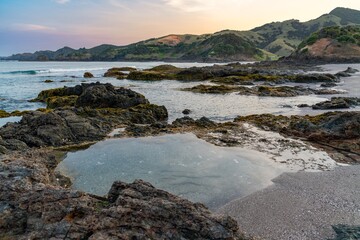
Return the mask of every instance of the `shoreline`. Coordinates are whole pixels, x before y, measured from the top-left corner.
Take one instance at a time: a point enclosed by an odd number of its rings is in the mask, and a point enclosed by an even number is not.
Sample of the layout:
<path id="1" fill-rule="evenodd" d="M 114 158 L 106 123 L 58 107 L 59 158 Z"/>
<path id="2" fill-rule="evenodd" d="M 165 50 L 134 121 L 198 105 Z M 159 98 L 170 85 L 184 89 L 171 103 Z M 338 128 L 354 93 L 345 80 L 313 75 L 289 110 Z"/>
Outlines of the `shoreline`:
<path id="1" fill-rule="evenodd" d="M 91 225 L 102 232 L 90 232 L 94 237 L 98 234 L 113 234 L 114 228 L 113 221 L 123 225 L 123 213 L 130 214 L 131 218 L 125 224 L 129 234 L 137 234 L 138 229 L 131 224 L 143 218 L 149 219 L 158 218 L 158 208 L 167 209 L 160 213 L 161 220 L 172 226 L 177 219 L 172 218 L 173 211 L 186 211 L 179 226 L 171 229 L 183 235 L 183 224 L 192 229 L 195 237 L 201 225 L 188 225 L 189 208 L 201 213 L 199 218 L 211 219 L 210 228 L 205 236 L 214 236 L 220 223 L 223 236 L 237 236 L 237 224 L 230 218 L 217 218 L 201 204 L 187 201 L 161 190 L 155 189 L 151 184 L 140 180 L 130 184 L 114 182 L 107 197 L 101 197 L 66 188 L 69 179 L 53 172 L 60 159 L 47 151 L 59 149 L 65 152 L 78 148 L 79 144 L 91 141 L 99 141 L 105 138 L 116 128 L 123 128 L 123 137 L 139 137 L 192 132 L 199 138 L 218 146 L 243 147 L 271 155 L 272 161 L 282 164 L 286 162 L 296 170 L 312 169 L 317 170 L 332 169 L 337 165 L 327 154 L 336 153 L 336 147 L 347 147 L 356 154 L 359 138 L 358 128 L 360 112 L 332 112 L 315 116 L 299 116 L 289 117 L 264 114 L 239 117 L 231 122 L 217 123 L 203 117 L 196 120 L 189 117 L 178 118 L 171 124 L 167 124 L 168 114 L 166 107 L 152 104 L 142 95 L 125 88 L 116 88 L 110 84 L 92 83 L 43 91 L 39 94 L 38 99 L 49 104 L 47 109 L 25 113 L 23 119 L 18 123 L 8 124 L 0 129 L 2 152 L 0 164 L 0 185 L 0 203 L 6 206 L 0 210 L 5 211 L 5 215 L 0 215 L 0 221 L 6 222 L 10 228 L 5 228 L 5 234 L 13 234 L 13 229 L 20 228 L 21 234 L 41 234 L 36 236 L 66 237 L 70 231 L 73 239 L 78 235 L 88 236 L 90 218 L 93 223 L 107 217 L 109 213 L 117 215 L 116 220 L 105 221 L 103 226 Z M 326 149 L 327 153 L 311 147 L 318 142 L 327 144 L 333 149 Z M 300 180 L 294 191 L 306 186 Z M 313 81 L 327 75 L 311 75 Z M 151 215 L 137 216 L 139 209 L 142 215 L 144 210 Z M 227 66 L 230 75 L 234 73 L 232 66 Z M 344 154 L 335 159 L 343 157 L 350 162 L 348 155 Z M 17 226 L 19 219 L 28 224 Z M 275 184 L 259 192 L 275 188 Z M 258 219 L 256 223 L 261 227 L 263 222 Z M 148 230 L 145 236 L 154 237 Z M 150 226 L 156 226 L 159 222 L 151 222 Z M 60 233 L 56 229 L 60 226 L 64 226 Z M 222 69 L 216 66 L 215 70 L 221 73 Z M 284 206 L 280 205 L 278 211 L 282 212 Z M 64 209 L 64 202 L 71 207 Z M 55 212 L 62 213 L 55 219 Z M 272 181 L 278 182 L 282 175 Z M 31 201 L 22 201 L 32 196 Z M 136 226 L 144 227 L 139 221 Z M 338 80 L 331 75 L 331 81 Z M 323 161 L 313 162 L 322 157 Z M 190 77 L 194 78 L 194 73 L 190 72 Z M 122 131 L 112 133 L 116 136 Z M 307 140 L 306 144 L 298 139 Z M 208 73 L 206 68 L 200 71 Z M 303 173 L 313 177 L 312 173 Z M 10 216 L 19 216 L 18 220 Z M 242 72 L 241 67 L 235 71 Z M 358 159 L 352 159 L 354 164 Z M 45 213 L 39 214 L 45 208 Z M 50 216 L 50 223 L 46 216 Z"/>
<path id="2" fill-rule="evenodd" d="M 273 180 L 274 184 L 262 190 L 243 198 L 232 201 L 221 208 L 216 212 L 220 214 L 227 214 L 235 218 L 243 230 L 248 234 L 261 237 L 265 239 L 287 239 L 302 240 L 307 239 L 312 240 L 331 239 L 335 237 L 335 233 L 332 227 L 338 225 L 345 225 L 349 226 L 358 225 L 357 232 L 360 233 L 360 193 L 358 190 L 360 187 L 360 165 L 353 165 L 351 166 L 338 166 L 333 171 L 285 173 L 281 175 Z"/>

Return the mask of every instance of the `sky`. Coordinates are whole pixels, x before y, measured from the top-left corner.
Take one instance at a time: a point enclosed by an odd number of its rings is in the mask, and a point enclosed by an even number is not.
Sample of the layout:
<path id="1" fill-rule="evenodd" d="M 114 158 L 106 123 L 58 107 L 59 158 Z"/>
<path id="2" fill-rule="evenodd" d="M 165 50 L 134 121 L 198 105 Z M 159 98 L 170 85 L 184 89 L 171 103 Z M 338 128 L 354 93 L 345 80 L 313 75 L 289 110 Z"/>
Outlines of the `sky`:
<path id="1" fill-rule="evenodd" d="M 170 34 L 198 34 L 211 33 L 226 29 L 239 30 L 248 30 L 270 22 L 294 19 L 305 21 L 316 18 L 323 14 L 328 13 L 336 7 L 346 7 L 360 10 L 360 0 L 304 0 L 300 1 L 290 0 L 0 0 L 0 56 L 7 56 L 15 53 L 32 52 L 39 50 L 55 50 L 65 46 L 76 48 L 84 47 L 88 48 L 105 43 L 117 45 L 125 45 L 150 38 L 164 36 Z"/>

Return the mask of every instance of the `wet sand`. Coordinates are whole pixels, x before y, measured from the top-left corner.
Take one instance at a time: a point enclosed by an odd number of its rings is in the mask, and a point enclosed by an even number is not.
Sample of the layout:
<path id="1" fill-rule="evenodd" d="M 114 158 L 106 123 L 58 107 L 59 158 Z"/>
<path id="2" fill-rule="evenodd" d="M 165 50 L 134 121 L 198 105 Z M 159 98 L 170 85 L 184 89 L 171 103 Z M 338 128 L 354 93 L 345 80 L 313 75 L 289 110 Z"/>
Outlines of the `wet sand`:
<path id="1" fill-rule="evenodd" d="M 349 166 L 337 167 L 334 171 L 286 173 L 274 179 L 272 186 L 248 196 L 231 202 L 218 210 L 218 213 L 227 214 L 234 217 L 238 221 L 240 228 L 248 234 L 266 239 L 281 239 L 304 240 L 331 239 L 335 237 L 335 233 L 332 228 L 332 225 L 344 224 L 347 225 L 360 225 L 360 166 Z"/>

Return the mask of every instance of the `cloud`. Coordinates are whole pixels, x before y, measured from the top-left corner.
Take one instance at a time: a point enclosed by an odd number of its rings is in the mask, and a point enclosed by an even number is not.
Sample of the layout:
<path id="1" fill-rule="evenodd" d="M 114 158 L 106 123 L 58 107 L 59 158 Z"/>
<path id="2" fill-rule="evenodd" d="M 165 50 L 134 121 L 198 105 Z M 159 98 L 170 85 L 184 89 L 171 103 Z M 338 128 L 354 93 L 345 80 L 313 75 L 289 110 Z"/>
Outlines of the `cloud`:
<path id="1" fill-rule="evenodd" d="M 65 4 L 71 1 L 69 0 L 56 0 L 54 1 L 60 4 Z"/>
<path id="2" fill-rule="evenodd" d="M 253 0 L 220 0 L 222 1 L 216 0 L 162 0 L 165 4 L 186 12 L 191 12 L 206 11 L 210 10 L 227 9 L 233 9 L 246 4 L 255 1 Z"/>
<path id="3" fill-rule="evenodd" d="M 15 29 L 15 30 L 26 31 L 43 31 L 41 32 L 50 31 L 54 31 L 55 29 L 55 28 L 43 25 L 31 24 L 15 24 L 13 25 Z"/>
<path id="4" fill-rule="evenodd" d="M 192 12 L 208 10 L 215 7 L 217 2 L 219 1 L 213 0 L 164 0 L 164 2 L 170 6 L 174 7 L 187 12 Z"/>

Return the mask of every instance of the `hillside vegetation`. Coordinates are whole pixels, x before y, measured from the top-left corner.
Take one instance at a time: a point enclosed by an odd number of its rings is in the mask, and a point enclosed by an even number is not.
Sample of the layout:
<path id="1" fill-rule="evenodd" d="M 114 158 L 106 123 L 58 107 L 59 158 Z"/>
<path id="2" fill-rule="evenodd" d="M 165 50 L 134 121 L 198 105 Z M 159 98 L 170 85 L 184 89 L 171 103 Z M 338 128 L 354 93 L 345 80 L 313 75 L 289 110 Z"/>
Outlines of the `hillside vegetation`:
<path id="1" fill-rule="evenodd" d="M 311 34 L 311 36 L 304 40 L 299 46 L 296 52 L 291 56 L 296 58 L 317 59 L 332 59 L 338 61 L 356 61 L 360 60 L 360 26 L 347 26 L 343 27 L 336 26 L 332 27 L 327 27 L 316 32 Z"/>
<path id="2" fill-rule="evenodd" d="M 193 35 L 190 34 L 180 35 L 173 34 L 158 38 L 154 38 L 125 46 L 103 45 L 88 49 L 82 48 L 77 50 L 67 47 L 54 51 L 40 51 L 33 53 L 16 54 L 6 59 L 12 60 L 33 61 L 193 61 L 210 62 L 239 61 L 272 60 L 282 56 L 288 56 L 295 52 L 299 45 L 313 33 L 325 28 L 332 26 L 352 26 L 360 24 L 360 11 L 346 8 L 336 8 L 328 14 L 324 14 L 318 18 L 306 22 L 302 22 L 293 19 L 281 22 L 272 22 L 248 31 L 223 30 L 213 34 Z"/>

